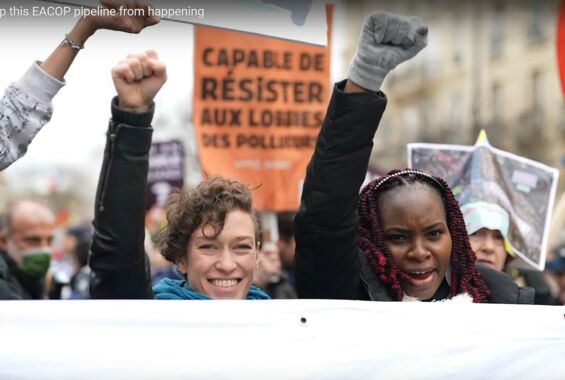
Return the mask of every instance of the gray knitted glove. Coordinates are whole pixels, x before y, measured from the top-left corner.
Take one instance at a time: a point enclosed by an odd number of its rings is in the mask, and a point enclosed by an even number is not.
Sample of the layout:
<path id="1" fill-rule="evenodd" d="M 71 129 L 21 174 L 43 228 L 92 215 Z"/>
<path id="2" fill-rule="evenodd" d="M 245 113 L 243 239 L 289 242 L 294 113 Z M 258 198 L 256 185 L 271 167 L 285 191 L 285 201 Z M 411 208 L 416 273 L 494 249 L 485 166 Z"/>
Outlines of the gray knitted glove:
<path id="1" fill-rule="evenodd" d="M 419 18 L 402 16 L 382 11 L 378 11 L 368 16 L 365 20 L 358 43 L 356 54 L 349 68 L 348 79 L 359 86 L 372 91 L 378 91 L 386 75 L 399 64 L 413 57 L 427 45 L 427 28 Z"/>

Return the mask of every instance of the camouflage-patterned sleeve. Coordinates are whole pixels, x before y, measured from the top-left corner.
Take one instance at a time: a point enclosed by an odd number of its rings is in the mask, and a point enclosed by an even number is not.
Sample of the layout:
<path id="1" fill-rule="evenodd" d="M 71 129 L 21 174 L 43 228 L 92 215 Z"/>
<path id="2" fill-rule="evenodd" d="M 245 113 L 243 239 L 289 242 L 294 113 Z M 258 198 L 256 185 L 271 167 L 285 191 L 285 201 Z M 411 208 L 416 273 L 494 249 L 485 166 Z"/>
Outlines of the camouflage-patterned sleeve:
<path id="1" fill-rule="evenodd" d="M 28 146 L 39 131 L 50 119 L 53 111 L 51 100 L 65 83 L 52 77 L 40 68 L 39 62 L 35 62 L 20 80 L 11 84 L 6 90 L 4 95 L 0 101 L 0 170 L 3 170 L 25 154 Z"/>

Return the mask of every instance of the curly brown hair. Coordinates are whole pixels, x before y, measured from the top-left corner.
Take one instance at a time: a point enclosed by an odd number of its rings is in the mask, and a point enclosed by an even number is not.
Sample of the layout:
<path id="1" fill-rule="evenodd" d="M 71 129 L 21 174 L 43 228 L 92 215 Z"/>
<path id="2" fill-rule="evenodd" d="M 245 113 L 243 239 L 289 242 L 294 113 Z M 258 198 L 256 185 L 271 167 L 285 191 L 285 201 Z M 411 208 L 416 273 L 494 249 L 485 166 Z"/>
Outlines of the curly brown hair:
<path id="1" fill-rule="evenodd" d="M 359 211 L 360 221 L 358 233 L 360 246 L 371 267 L 382 282 L 387 285 L 392 296 L 396 300 L 402 300 L 403 292 L 399 279 L 400 273 L 392 255 L 387 251 L 384 245 L 384 238 L 380 219 L 379 200 L 380 196 L 399 187 L 419 183 L 426 185 L 438 193 L 443 201 L 449 230 L 452 238 L 451 267 L 451 282 L 449 298 L 462 293 L 469 293 L 476 303 L 487 301 L 490 292 L 475 266 L 476 257 L 470 245 L 462 214 L 457 201 L 448 185 L 443 179 L 413 170 L 392 170 L 387 176 L 379 178 L 368 184 L 362 191 L 360 196 Z"/>
<path id="2" fill-rule="evenodd" d="M 166 260 L 176 263 L 185 256 L 192 233 L 201 226 L 203 234 L 205 226 L 211 226 L 214 234 L 207 236 L 214 239 L 222 232 L 227 214 L 234 210 L 239 210 L 250 214 L 255 226 L 255 241 L 259 242 L 260 231 L 257 214 L 253 208 L 251 192 L 248 186 L 240 182 L 216 176 L 205 180 L 195 187 L 184 189 L 174 189 L 167 201 L 167 224 L 159 233 L 157 237 L 157 244 Z"/>

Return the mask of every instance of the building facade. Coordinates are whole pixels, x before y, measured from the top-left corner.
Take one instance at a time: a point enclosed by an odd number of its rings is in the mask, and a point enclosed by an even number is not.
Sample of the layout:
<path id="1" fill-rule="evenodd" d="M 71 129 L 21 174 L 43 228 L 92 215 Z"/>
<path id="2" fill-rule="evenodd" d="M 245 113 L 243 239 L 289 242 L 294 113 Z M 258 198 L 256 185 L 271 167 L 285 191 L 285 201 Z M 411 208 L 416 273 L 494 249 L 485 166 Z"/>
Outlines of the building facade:
<path id="1" fill-rule="evenodd" d="M 411 61 L 396 68 L 386 79 L 383 89 L 390 101 L 376 136 L 371 164 L 384 170 L 406 166 L 406 144 L 410 142 L 430 142 L 472 145 L 482 127 L 487 131 L 491 145 L 544 163 L 560 169 L 560 194 L 565 186 L 565 105 L 560 86 L 556 55 L 556 34 L 559 0 L 463 0 L 457 1 L 435 0 L 366 1 L 352 0 L 341 3 L 343 15 L 343 44 L 340 54 L 343 62 L 349 62 L 355 53 L 357 39 L 364 17 L 375 10 L 385 10 L 406 15 L 416 15 L 429 26 L 429 39 L 427 48 Z"/>

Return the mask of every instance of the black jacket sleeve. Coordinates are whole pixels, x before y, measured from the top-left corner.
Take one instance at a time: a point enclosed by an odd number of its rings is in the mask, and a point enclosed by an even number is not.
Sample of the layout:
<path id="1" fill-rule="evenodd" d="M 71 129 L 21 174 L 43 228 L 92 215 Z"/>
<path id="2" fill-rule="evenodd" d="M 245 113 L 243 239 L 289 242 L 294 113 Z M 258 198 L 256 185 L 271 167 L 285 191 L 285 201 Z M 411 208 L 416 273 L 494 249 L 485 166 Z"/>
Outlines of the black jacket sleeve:
<path id="1" fill-rule="evenodd" d="M 357 235 L 358 218 L 357 209 L 360 187 L 365 177 L 373 144 L 373 138 L 386 105 L 386 97 L 381 93 L 346 93 L 342 91 L 345 82 L 336 84 L 317 142 L 314 154 L 308 165 L 300 206 L 294 221 L 296 245 L 296 250 L 294 266 L 298 298 L 315 298 L 358 299 L 360 284 L 360 266 L 358 254 Z"/>
<path id="2" fill-rule="evenodd" d="M 9 265 L 4 258 L 2 252 L 0 252 L 0 300 L 19 300 L 23 298 L 19 293 L 14 283 L 10 281 L 11 277 Z"/>
<path id="3" fill-rule="evenodd" d="M 115 98 L 112 103 L 112 118 L 109 125 L 103 163 L 99 179 L 95 203 L 94 230 L 89 262 L 91 269 L 91 297 L 99 299 L 129 299 L 152 298 L 152 293 L 149 263 L 144 251 L 144 209 L 148 167 L 148 156 L 151 145 L 152 129 L 150 125 L 153 114 L 153 105 L 149 112 L 140 114 L 127 112 L 118 108 Z"/>

